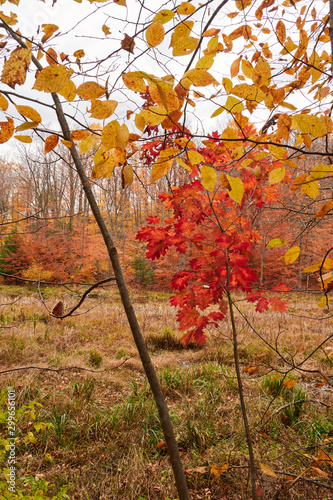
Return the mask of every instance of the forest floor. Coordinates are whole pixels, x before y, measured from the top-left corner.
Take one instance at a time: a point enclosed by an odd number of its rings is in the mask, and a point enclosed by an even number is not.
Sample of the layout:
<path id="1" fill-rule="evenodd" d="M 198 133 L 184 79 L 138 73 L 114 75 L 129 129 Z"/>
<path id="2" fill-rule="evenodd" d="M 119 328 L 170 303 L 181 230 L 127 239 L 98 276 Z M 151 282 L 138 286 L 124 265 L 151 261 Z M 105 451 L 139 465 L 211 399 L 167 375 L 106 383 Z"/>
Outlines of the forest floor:
<path id="1" fill-rule="evenodd" d="M 49 315 L 36 290 L 2 285 L 0 289 L 0 322 L 2 326 L 0 350 L 0 385 L 1 393 L 0 426 L 2 438 L 6 439 L 8 415 L 6 409 L 8 386 L 14 389 L 17 414 L 16 427 L 16 486 L 23 498 L 64 498 L 64 491 L 72 499 L 163 500 L 177 496 L 156 409 L 117 292 L 111 289 L 92 294 L 74 316 L 59 320 Z M 332 317 L 317 306 L 319 295 L 294 294 L 289 297 L 289 313 L 256 312 L 254 306 L 236 296 L 238 339 L 245 395 L 257 468 L 257 495 L 262 500 L 312 500 L 333 498 L 333 388 L 322 376 L 333 382 L 333 338 Z M 250 499 L 247 451 L 234 367 L 230 325 L 227 320 L 217 329 L 210 331 L 205 347 L 191 346 L 185 349 L 180 341 L 175 310 L 168 303 L 168 294 L 133 291 L 132 298 L 144 336 L 165 393 L 187 477 L 192 499 L 231 500 Z M 77 293 L 48 288 L 41 293 L 50 311 L 62 299 L 66 311 L 80 300 Z M 0 498 L 18 498 L 9 495 L 2 471 Z M 7 466 L 8 453 L 4 455 L 4 443 L 1 439 L 3 465 Z M 291 370 L 291 363 L 298 364 L 298 370 Z"/>

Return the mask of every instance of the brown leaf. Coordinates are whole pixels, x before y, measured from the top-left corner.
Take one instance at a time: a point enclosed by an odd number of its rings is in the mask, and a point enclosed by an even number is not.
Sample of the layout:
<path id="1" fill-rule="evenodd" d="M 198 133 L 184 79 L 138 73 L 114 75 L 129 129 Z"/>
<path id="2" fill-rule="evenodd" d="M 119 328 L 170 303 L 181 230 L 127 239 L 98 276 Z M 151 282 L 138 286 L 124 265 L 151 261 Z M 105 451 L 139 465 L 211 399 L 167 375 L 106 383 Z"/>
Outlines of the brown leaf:
<path id="1" fill-rule="evenodd" d="M 129 36 L 130 35 L 125 34 L 125 36 L 123 40 L 121 42 L 121 48 L 133 54 L 134 53 L 134 49 L 135 43 L 134 38 Z"/>
<path id="2" fill-rule="evenodd" d="M 57 317 L 59 317 L 63 316 L 64 312 L 64 306 L 62 301 L 59 301 L 56 305 L 52 311 L 52 314 Z"/>

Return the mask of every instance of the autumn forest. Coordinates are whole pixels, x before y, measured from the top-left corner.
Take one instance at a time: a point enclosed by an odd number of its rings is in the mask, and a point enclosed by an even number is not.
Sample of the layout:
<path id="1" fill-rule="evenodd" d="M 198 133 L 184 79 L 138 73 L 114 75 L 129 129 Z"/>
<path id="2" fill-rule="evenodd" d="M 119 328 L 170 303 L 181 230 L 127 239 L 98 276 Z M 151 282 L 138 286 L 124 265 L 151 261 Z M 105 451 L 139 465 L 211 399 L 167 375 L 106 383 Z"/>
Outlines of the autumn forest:
<path id="1" fill-rule="evenodd" d="M 169 500 L 209 499 L 302 500 L 331 498 L 333 487 L 333 295 L 333 144 L 332 97 L 333 3 L 328 1 L 278 0 L 167 1 L 103 0 L 31 0 L 30 12 L 24 0 L 2 0 L 0 14 L 1 81 L 0 86 L 0 334 L 0 461 L 0 498 Z"/>

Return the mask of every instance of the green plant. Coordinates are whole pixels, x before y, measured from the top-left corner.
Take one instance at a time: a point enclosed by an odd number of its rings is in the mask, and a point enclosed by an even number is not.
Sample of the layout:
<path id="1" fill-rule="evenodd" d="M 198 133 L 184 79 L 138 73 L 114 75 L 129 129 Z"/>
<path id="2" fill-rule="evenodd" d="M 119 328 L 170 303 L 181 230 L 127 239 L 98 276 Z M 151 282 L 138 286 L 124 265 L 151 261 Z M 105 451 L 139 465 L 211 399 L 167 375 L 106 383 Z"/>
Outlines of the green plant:
<path id="1" fill-rule="evenodd" d="M 101 354 L 94 350 L 90 350 L 89 353 L 89 364 L 94 367 L 97 368 L 99 368 L 102 362 L 102 358 Z"/>
<path id="2" fill-rule="evenodd" d="M 148 287 L 146 286 L 153 283 L 155 277 L 154 272 L 152 268 L 150 263 L 145 258 L 141 257 L 136 257 L 132 262 L 132 267 L 135 273 L 135 277 L 143 287 Z"/>

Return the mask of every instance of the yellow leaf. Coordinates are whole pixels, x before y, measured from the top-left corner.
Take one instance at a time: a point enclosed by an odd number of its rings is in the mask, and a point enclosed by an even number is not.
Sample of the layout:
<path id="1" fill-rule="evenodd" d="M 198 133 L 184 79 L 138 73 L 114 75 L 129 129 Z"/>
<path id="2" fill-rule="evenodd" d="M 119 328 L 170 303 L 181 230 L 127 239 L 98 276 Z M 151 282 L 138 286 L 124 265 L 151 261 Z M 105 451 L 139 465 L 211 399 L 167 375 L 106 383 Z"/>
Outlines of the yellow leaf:
<path id="1" fill-rule="evenodd" d="M 177 9 L 177 13 L 180 15 L 189 15 L 194 13 L 196 9 L 195 8 L 190 2 L 182 2 L 182 3 Z"/>
<path id="2" fill-rule="evenodd" d="M 266 61 L 261 57 L 260 56 L 256 65 L 253 70 L 252 77 L 253 83 L 258 87 L 260 87 L 264 85 L 267 86 L 270 84 L 271 70 L 269 63 Z"/>
<path id="3" fill-rule="evenodd" d="M 183 137 L 175 140 L 174 142 L 182 147 L 187 148 L 185 147 L 191 148 L 195 148 L 195 146 L 194 142 L 189 139 L 190 138 Z"/>
<path id="4" fill-rule="evenodd" d="M 233 87 L 232 81 L 228 78 L 224 77 L 222 81 L 222 83 L 224 86 L 227 93 L 230 93 Z"/>
<path id="5" fill-rule="evenodd" d="M 151 176 L 151 181 L 152 183 L 159 179 L 165 175 L 169 172 L 172 166 L 173 162 L 173 160 L 167 160 L 165 161 L 159 157 L 155 162 L 152 167 Z"/>
<path id="6" fill-rule="evenodd" d="M 112 157 L 115 164 L 116 165 L 124 165 L 126 162 L 126 151 L 121 149 L 118 145 L 117 147 L 112 149 Z"/>
<path id="7" fill-rule="evenodd" d="M 300 175 L 294 179 L 293 183 L 291 187 L 291 191 L 294 192 L 298 190 L 303 184 L 307 178 L 308 177 L 307 174 L 302 174 Z"/>
<path id="8" fill-rule="evenodd" d="M 271 240 L 270 240 L 266 246 L 268 247 L 266 248 L 271 248 L 276 247 L 283 246 L 288 243 L 286 240 L 283 240 L 279 238 L 275 238 Z"/>
<path id="9" fill-rule="evenodd" d="M 17 127 L 16 128 L 16 132 L 23 131 L 30 129 L 35 128 L 39 125 L 39 122 L 25 122 L 23 123 Z"/>
<path id="10" fill-rule="evenodd" d="M 157 13 L 153 19 L 153 22 L 159 21 L 163 24 L 167 23 L 168 22 L 174 18 L 175 14 L 175 13 L 170 10 L 166 9 L 162 9 L 161 11 L 157 12 Z"/>
<path id="11" fill-rule="evenodd" d="M 227 470 L 228 470 L 229 466 L 228 464 L 223 464 L 225 465 L 220 466 L 216 464 L 214 464 L 211 468 L 211 474 L 212 474 L 217 477 L 221 477 L 219 476 Z"/>
<path id="12" fill-rule="evenodd" d="M 194 86 L 206 86 L 211 84 L 215 85 L 219 85 L 217 81 L 209 72 L 204 69 L 201 69 L 195 68 L 190 70 L 185 73 L 184 77 L 189 79 Z"/>
<path id="13" fill-rule="evenodd" d="M 27 70 L 30 64 L 31 58 L 31 49 L 17 48 L 11 52 L 10 56 L 8 60 L 4 62 L 2 74 L 1 81 L 9 86 L 14 89 L 16 84 L 21 85 L 25 83 Z"/>
<path id="14" fill-rule="evenodd" d="M 2 144 L 8 141 L 12 136 L 14 132 L 14 122 L 12 118 L 6 116 L 7 122 L 0 122 L 0 144 Z"/>
<path id="15" fill-rule="evenodd" d="M 197 48 L 199 41 L 199 39 L 193 37 L 187 36 L 181 36 L 183 37 L 176 38 L 173 45 L 173 50 L 172 55 L 176 57 L 179 56 L 183 56 L 187 55 L 191 53 Z"/>
<path id="16" fill-rule="evenodd" d="M 237 202 L 239 204 L 241 204 L 243 198 L 244 192 L 244 186 L 242 180 L 238 177 L 233 177 L 228 174 L 227 175 L 227 179 L 229 183 L 231 189 L 229 190 L 229 194 L 230 198 Z"/>
<path id="17" fill-rule="evenodd" d="M 111 149 L 117 146 L 117 133 L 120 128 L 120 125 L 118 121 L 114 120 L 110 122 L 103 128 L 101 139 L 102 144 L 105 149 Z"/>
<path id="18" fill-rule="evenodd" d="M 205 70 L 210 69 L 214 62 L 214 54 L 209 54 L 211 55 L 206 55 L 200 58 L 196 64 L 196 68 L 198 69 Z"/>
<path id="19" fill-rule="evenodd" d="M 62 90 L 68 83 L 73 71 L 72 69 L 67 69 L 67 67 L 63 65 L 51 65 L 42 69 L 38 74 L 33 88 L 40 91 L 49 92 L 58 92 Z"/>
<path id="20" fill-rule="evenodd" d="M 109 28 L 106 24 L 103 24 L 102 29 L 102 30 L 105 35 L 106 36 L 110 34 L 111 34 L 111 32 Z"/>
<path id="21" fill-rule="evenodd" d="M 224 106 L 225 109 L 231 113 L 241 113 L 244 109 L 244 104 L 238 99 L 232 96 L 228 96 L 227 100 Z"/>
<path id="22" fill-rule="evenodd" d="M 103 101 L 95 99 L 93 99 L 92 102 L 91 109 L 88 111 L 91 113 L 91 117 L 93 118 L 100 119 L 105 119 L 112 115 L 117 107 L 118 106 L 118 102 L 113 100 L 107 100 Z"/>
<path id="23" fill-rule="evenodd" d="M 325 177 L 328 173 L 328 172 L 332 171 L 331 166 L 324 164 L 319 164 L 321 165 L 316 165 L 316 166 L 312 168 L 310 176 L 315 179 L 319 179 Z"/>
<path id="24" fill-rule="evenodd" d="M 127 6 L 126 1 L 127 0 L 112 0 L 118 5 L 127 7 L 125 6 Z M 93 0 L 95 1 L 99 1 L 104 2 L 108 0 Z"/>
<path id="25" fill-rule="evenodd" d="M 76 50 L 73 54 L 73 56 L 79 59 L 85 56 L 85 53 L 83 49 L 78 49 L 80 50 Z"/>
<path id="26" fill-rule="evenodd" d="M 73 146 L 73 142 L 72 142 L 68 140 L 61 139 L 62 144 L 69 149 Z"/>
<path id="27" fill-rule="evenodd" d="M 32 121 L 40 123 L 42 120 L 41 116 L 40 115 L 36 110 L 29 106 L 25 106 L 15 105 L 16 108 L 19 113 Z"/>
<path id="28" fill-rule="evenodd" d="M 280 182 L 284 179 L 285 175 L 285 167 L 283 166 L 281 167 L 279 167 L 273 170 L 269 173 L 269 183 L 271 184 L 275 184 Z"/>
<path id="29" fill-rule="evenodd" d="M 305 181 L 301 187 L 301 191 L 302 193 L 307 195 L 313 199 L 315 200 L 319 194 L 319 184 L 317 180 L 313 180 L 312 176 L 308 176 Z"/>
<path id="30" fill-rule="evenodd" d="M 115 166 L 114 160 L 110 150 L 104 148 L 100 148 L 95 154 L 94 159 L 94 168 L 92 174 L 92 178 L 104 177 L 105 178 L 111 177 Z"/>
<path id="31" fill-rule="evenodd" d="M 253 70 L 253 66 L 252 65 L 248 60 L 243 58 L 241 62 L 241 68 L 244 75 L 248 78 L 252 79 Z"/>
<path id="32" fill-rule="evenodd" d="M 10 26 L 17 24 L 17 14 L 15 14 L 12 12 L 11 11 L 10 16 L 5 15 L 4 13 L 0 11 L 0 18 L 4 21 Z M 3 2 L 4 1 L 0 2 L 3 3 Z"/>
<path id="33" fill-rule="evenodd" d="M 71 80 L 68 81 L 68 82 L 58 93 L 65 98 L 68 102 L 72 102 L 75 99 L 76 95 L 76 87 L 73 81 Z"/>
<path id="34" fill-rule="evenodd" d="M 249 85 L 245 83 L 240 84 L 236 85 L 231 89 L 231 93 L 237 95 L 237 96 L 245 99 L 251 101 L 251 103 L 257 103 L 261 102 L 265 99 L 265 95 L 259 88 L 254 85 Z"/>
<path id="35" fill-rule="evenodd" d="M 292 117 L 292 124 L 293 128 L 299 130 L 304 134 L 309 133 L 312 137 L 317 138 L 321 137 L 327 134 L 328 130 L 327 131 L 327 126 L 325 122 L 322 117 L 311 115 L 301 114 L 297 114 Z"/>
<path id="36" fill-rule="evenodd" d="M 292 263 L 296 261 L 299 256 L 300 252 L 300 248 L 299 246 L 296 246 L 292 247 L 286 252 L 284 256 L 285 262 L 287 265 Z"/>
<path id="37" fill-rule="evenodd" d="M 125 150 L 129 140 L 129 132 L 128 128 L 126 124 L 122 124 L 118 130 L 117 131 L 116 136 L 117 146 L 119 146 L 121 150 Z"/>
<path id="38" fill-rule="evenodd" d="M 44 154 L 46 154 L 54 149 L 57 145 L 59 140 L 59 136 L 55 134 L 52 134 L 45 139 L 44 150 Z"/>
<path id="39" fill-rule="evenodd" d="M 42 24 L 42 26 L 44 34 L 41 40 L 42 43 L 44 43 L 60 28 L 56 25 L 52 24 Z"/>
<path id="40" fill-rule="evenodd" d="M 333 200 L 329 200 L 327 203 L 326 202 L 314 216 L 313 214 L 313 218 L 321 218 L 325 216 L 331 209 L 333 206 Z"/>
<path id="41" fill-rule="evenodd" d="M 146 124 L 146 122 L 144 116 L 140 113 L 135 116 L 135 126 L 142 132 L 144 131 Z"/>
<path id="42" fill-rule="evenodd" d="M 80 154 L 84 154 L 90 151 L 93 147 L 95 143 L 95 139 L 93 135 L 89 135 L 89 136 L 81 141 L 79 145 L 79 150 Z"/>
<path id="43" fill-rule="evenodd" d="M 163 41 L 165 34 L 165 32 L 161 21 L 159 20 L 158 20 L 154 22 L 147 28 L 146 33 L 146 39 L 148 44 L 150 48 L 153 47 L 157 46 Z"/>
<path id="44" fill-rule="evenodd" d="M 104 87 L 96 82 L 92 81 L 89 81 L 82 84 L 77 88 L 76 92 L 77 94 L 81 99 L 88 100 L 99 98 L 105 94 L 105 87 Z"/>
<path id="45" fill-rule="evenodd" d="M 159 106 L 151 106 L 149 107 L 144 109 L 138 114 L 140 115 L 144 118 L 145 122 L 146 125 L 150 124 L 151 126 L 155 126 L 160 124 L 165 118 L 167 113 L 165 109 Z"/>
<path id="46" fill-rule="evenodd" d="M 18 135 L 14 136 L 14 138 L 22 142 L 26 143 L 30 143 L 32 142 L 32 138 L 29 136 L 23 135 L 17 136 Z"/>
<path id="47" fill-rule="evenodd" d="M 201 171 L 200 175 L 202 180 L 202 184 L 204 188 L 211 192 L 213 192 L 215 186 L 217 181 L 217 175 L 215 169 L 209 166 L 205 165 L 203 165 L 201 169 Z"/>
<path id="48" fill-rule="evenodd" d="M 177 157 L 176 159 L 179 164 L 180 165 L 185 169 L 190 172 L 192 171 L 191 167 L 184 162 L 180 157 Z"/>
<path id="49" fill-rule="evenodd" d="M 196 165 L 204 161 L 204 159 L 202 155 L 196 151 L 189 150 L 191 151 L 187 151 L 188 158 L 190 162 L 192 165 Z"/>
<path id="50" fill-rule="evenodd" d="M 6 98 L 1 94 L 0 95 L 0 108 L 4 111 L 6 111 L 8 107 L 8 102 Z"/>
<path id="51" fill-rule="evenodd" d="M 261 470 L 264 474 L 274 478 L 277 478 L 277 475 L 276 475 L 271 467 L 265 464 L 259 463 Z"/>
<path id="52" fill-rule="evenodd" d="M 237 8 L 241 11 L 245 10 L 246 8 L 252 4 L 252 0 L 236 0 L 235 3 Z"/>
<path id="53" fill-rule="evenodd" d="M 146 89 L 146 84 L 143 78 L 144 77 L 139 77 L 134 74 L 137 72 L 129 72 L 127 73 L 123 73 L 122 76 L 123 81 L 126 86 L 131 90 L 135 92 L 145 93 Z"/>

